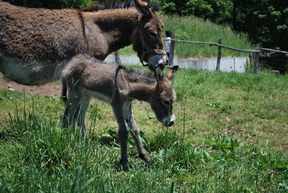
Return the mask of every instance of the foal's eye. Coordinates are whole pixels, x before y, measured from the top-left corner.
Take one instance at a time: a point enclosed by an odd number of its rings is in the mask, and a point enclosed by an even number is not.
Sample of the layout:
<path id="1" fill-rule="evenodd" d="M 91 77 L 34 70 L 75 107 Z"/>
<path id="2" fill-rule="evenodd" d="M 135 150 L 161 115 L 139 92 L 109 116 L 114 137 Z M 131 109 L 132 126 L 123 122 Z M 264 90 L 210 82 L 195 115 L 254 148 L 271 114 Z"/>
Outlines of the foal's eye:
<path id="1" fill-rule="evenodd" d="M 163 104 L 167 106 L 171 105 L 170 104 L 170 102 L 168 101 L 162 101 Z"/>

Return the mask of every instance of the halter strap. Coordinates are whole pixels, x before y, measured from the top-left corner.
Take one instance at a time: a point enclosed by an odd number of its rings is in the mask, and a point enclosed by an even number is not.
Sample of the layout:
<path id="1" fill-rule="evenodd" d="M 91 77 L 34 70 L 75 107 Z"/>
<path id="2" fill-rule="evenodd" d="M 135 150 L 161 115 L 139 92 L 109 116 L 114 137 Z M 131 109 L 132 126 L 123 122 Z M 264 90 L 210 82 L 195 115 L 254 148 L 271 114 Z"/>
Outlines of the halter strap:
<path id="1" fill-rule="evenodd" d="M 141 41 L 142 47 L 142 51 L 140 59 L 140 63 L 141 62 L 143 66 L 148 66 L 143 63 L 145 58 L 146 54 L 150 53 L 159 54 L 167 55 L 166 51 L 162 49 L 152 49 L 146 45 L 144 38 L 143 32 L 143 28 L 141 24 L 141 17 L 142 16 L 138 15 L 137 26 L 132 35 L 132 42 L 134 42 L 137 34 L 138 32 Z"/>

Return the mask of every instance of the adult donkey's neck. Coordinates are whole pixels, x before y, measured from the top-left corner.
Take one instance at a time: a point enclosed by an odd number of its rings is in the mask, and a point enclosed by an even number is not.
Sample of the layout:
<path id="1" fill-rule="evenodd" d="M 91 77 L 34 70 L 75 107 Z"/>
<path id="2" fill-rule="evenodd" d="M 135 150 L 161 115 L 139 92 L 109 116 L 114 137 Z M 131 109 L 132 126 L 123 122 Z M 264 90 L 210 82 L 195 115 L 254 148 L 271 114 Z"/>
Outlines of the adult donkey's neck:
<path id="1" fill-rule="evenodd" d="M 131 44 L 131 38 L 134 31 L 136 27 L 139 14 L 136 8 L 132 7 L 131 8 L 108 10 L 101 10 L 94 12 L 82 12 L 85 23 L 85 31 L 87 39 L 88 44 L 91 50 L 100 50 L 96 53 L 89 53 L 98 58 L 104 60 L 106 56 L 113 52 Z M 89 34 L 96 31 L 95 30 L 100 32 L 96 34 Z M 97 48 L 98 49 L 92 49 Z"/>

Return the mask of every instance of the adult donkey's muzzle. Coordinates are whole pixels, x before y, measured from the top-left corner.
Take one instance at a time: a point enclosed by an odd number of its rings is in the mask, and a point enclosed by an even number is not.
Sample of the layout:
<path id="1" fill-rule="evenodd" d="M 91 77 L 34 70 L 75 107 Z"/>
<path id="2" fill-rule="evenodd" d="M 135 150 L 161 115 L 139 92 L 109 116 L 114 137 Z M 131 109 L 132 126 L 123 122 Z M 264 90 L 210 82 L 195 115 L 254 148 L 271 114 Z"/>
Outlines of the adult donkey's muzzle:
<path id="1" fill-rule="evenodd" d="M 152 71 L 153 71 L 158 82 L 161 82 L 163 75 L 163 70 L 168 63 L 168 58 L 166 54 L 157 54 L 159 55 L 154 55 L 149 59 L 148 68 Z"/>
<path id="2" fill-rule="evenodd" d="M 152 55 L 154 56 L 150 57 L 149 61 L 148 66 L 151 71 L 155 71 L 157 67 L 158 68 L 164 69 L 165 67 L 168 63 L 168 58 L 166 54 L 158 54 L 156 55 Z"/>

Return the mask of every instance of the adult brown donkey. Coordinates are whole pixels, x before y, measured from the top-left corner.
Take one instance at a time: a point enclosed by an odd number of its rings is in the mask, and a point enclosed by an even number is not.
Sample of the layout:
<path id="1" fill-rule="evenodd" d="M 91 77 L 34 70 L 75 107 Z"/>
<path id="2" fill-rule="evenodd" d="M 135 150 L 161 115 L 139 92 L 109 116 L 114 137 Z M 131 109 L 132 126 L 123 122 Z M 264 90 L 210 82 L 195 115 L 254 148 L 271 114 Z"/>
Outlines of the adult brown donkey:
<path id="1" fill-rule="evenodd" d="M 72 57 L 78 54 L 86 54 L 94 57 L 100 60 L 104 60 L 109 54 L 128 45 L 133 44 L 133 48 L 137 53 L 142 63 L 144 62 L 148 63 L 150 69 L 161 75 L 162 70 L 167 62 L 167 58 L 166 53 L 163 49 L 163 42 L 162 38 L 164 25 L 155 13 L 159 7 L 155 5 L 152 6 L 148 0 L 134 0 L 134 2 L 126 1 L 122 4 L 118 4 L 125 8 L 117 9 L 113 6 L 109 9 L 99 10 L 99 6 L 94 5 L 83 9 L 66 9 L 58 10 L 27 8 L 12 5 L 4 2 L 0 2 L 0 70 L 4 75 L 4 77 L 24 85 L 40 85 L 59 78 L 63 68 Z"/>
<path id="2" fill-rule="evenodd" d="M 112 106 L 116 120 L 118 124 L 118 135 L 121 148 L 121 160 L 120 162 L 124 169 L 127 169 L 126 164 L 128 163 L 127 152 L 127 147 L 128 131 L 125 122 L 127 123 L 138 150 L 139 157 L 148 163 L 152 162 L 145 150 L 140 139 L 138 127 L 132 115 L 132 101 L 135 99 L 148 102 L 155 113 L 158 120 L 166 127 L 173 125 L 175 118 L 172 109 L 172 103 L 176 97 L 175 91 L 173 90 L 171 81 L 179 66 L 172 67 L 168 73 L 160 82 L 156 80 L 150 72 L 146 73 L 138 70 L 127 70 L 123 67 L 110 64 L 104 64 L 89 56 L 85 55 L 78 55 L 71 60 L 65 67 L 62 72 L 62 97 L 66 105 L 63 121 L 63 127 L 79 125 L 86 137 L 85 114 L 90 102 L 91 98 L 94 97 L 101 99 Z"/>

